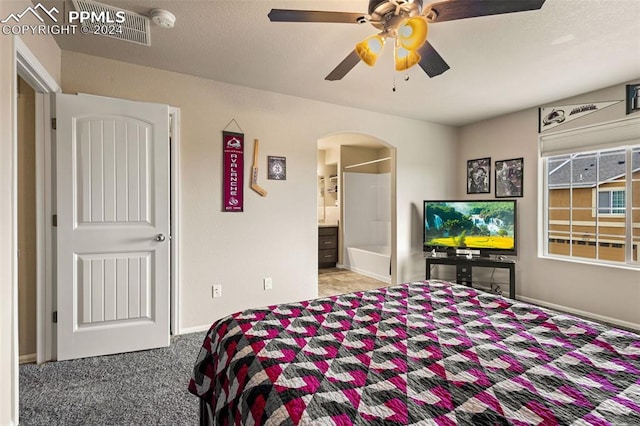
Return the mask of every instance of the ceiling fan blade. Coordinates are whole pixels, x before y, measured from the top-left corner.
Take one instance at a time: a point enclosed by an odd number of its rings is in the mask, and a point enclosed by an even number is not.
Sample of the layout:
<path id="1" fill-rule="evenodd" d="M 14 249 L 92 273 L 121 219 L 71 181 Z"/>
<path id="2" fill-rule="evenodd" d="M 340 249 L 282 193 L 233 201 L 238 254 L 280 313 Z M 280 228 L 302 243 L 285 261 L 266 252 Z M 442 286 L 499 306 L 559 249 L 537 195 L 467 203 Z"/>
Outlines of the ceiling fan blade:
<path id="1" fill-rule="evenodd" d="M 427 40 L 418 50 L 421 57 L 419 64 L 420 66 L 430 78 L 437 76 L 447 71 L 450 67 Z"/>
<path id="2" fill-rule="evenodd" d="M 314 22 L 337 23 L 351 23 L 355 24 L 364 22 L 364 15 L 360 13 L 324 11 L 293 10 L 283 9 L 272 9 L 268 15 L 271 22 Z"/>
<path id="3" fill-rule="evenodd" d="M 348 56 L 325 77 L 325 80 L 333 81 L 340 80 L 352 69 L 360 62 L 360 58 L 354 49 Z"/>
<path id="4" fill-rule="evenodd" d="M 425 7 L 424 15 L 428 17 L 430 9 L 437 13 L 431 22 L 441 22 L 476 17 L 518 12 L 540 9 L 546 0 L 449 0 L 430 4 Z"/>

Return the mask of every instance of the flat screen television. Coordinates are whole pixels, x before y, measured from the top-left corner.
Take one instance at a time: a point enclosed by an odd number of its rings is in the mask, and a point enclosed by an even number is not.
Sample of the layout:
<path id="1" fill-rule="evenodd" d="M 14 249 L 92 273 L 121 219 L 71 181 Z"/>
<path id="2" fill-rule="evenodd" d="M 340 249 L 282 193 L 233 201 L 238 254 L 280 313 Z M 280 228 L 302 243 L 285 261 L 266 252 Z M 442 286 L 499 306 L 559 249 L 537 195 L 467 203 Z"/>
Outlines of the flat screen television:
<path id="1" fill-rule="evenodd" d="M 424 214 L 423 251 L 446 252 L 450 255 L 469 255 L 488 256 L 492 254 L 497 255 L 517 255 L 517 200 L 495 200 L 457 200 L 453 201 L 433 200 L 425 200 L 423 210 Z"/>

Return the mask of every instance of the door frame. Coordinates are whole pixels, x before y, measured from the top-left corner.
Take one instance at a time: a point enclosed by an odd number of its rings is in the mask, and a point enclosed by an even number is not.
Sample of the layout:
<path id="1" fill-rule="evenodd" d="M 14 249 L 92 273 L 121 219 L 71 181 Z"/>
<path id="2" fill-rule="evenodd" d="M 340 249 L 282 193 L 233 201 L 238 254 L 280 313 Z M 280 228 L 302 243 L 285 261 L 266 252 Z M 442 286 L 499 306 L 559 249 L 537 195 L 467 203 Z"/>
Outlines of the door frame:
<path id="1" fill-rule="evenodd" d="M 398 283 L 398 272 L 397 226 L 398 222 L 397 217 L 397 152 L 398 148 L 394 145 L 376 136 L 370 134 L 359 132 L 339 132 L 325 135 L 317 140 L 316 161 L 318 158 L 319 145 L 321 140 L 328 140 L 330 145 L 337 146 L 339 150 L 342 145 L 349 145 L 358 146 L 362 143 L 352 143 L 346 138 L 353 137 L 359 139 L 364 138 L 369 141 L 374 141 L 381 147 L 389 148 L 390 152 L 391 175 L 390 178 L 390 205 L 391 209 L 390 216 L 390 282 L 392 286 Z M 343 259 L 345 247 L 343 246 L 344 238 L 344 191 L 339 189 L 340 205 L 338 248 L 338 267 L 343 267 Z M 340 157 L 336 163 L 338 180 L 339 180 L 338 187 L 342 185 L 341 181 L 344 170 Z"/>
<path id="2" fill-rule="evenodd" d="M 170 122 L 169 126 L 170 144 L 169 160 L 170 198 L 170 270 L 169 280 L 170 290 L 170 331 L 172 335 L 177 335 L 182 334 L 180 322 L 180 299 L 179 270 L 180 266 L 179 259 L 180 235 L 179 231 L 180 219 L 180 187 L 179 182 L 180 160 L 179 156 L 180 150 L 180 128 L 181 130 L 180 108 L 169 106 L 169 116 Z"/>
<path id="3" fill-rule="evenodd" d="M 46 256 L 46 235 L 45 213 L 46 209 L 44 188 L 47 182 L 44 178 L 44 149 L 47 135 L 51 132 L 44 132 L 45 122 L 43 118 L 45 113 L 45 94 L 60 92 L 61 88 L 19 36 L 13 36 L 12 41 L 12 60 L 10 65 L 11 89 L 11 124 L 10 135 L 11 152 L 16 153 L 18 141 L 17 136 L 17 76 L 20 75 L 36 92 L 36 205 L 37 211 L 36 224 L 37 276 L 37 326 L 36 339 L 38 348 L 45 349 L 41 344 L 44 337 L 44 330 L 39 326 L 43 316 L 41 312 L 44 307 L 45 295 L 42 291 L 44 287 Z M 14 424 L 18 424 L 19 416 L 19 382 L 18 319 L 18 282 L 17 271 L 14 266 L 10 284 L 12 294 L 10 327 L 11 331 L 11 348 L 8 357 L 11 367 L 11 378 L 9 387 L 11 395 L 11 413 L 9 417 Z M 17 206 L 16 202 L 17 186 L 17 164 L 15 154 L 12 159 L 11 184 L 12 201 L 11 206 L 11 226 L 12 230 L 9 246 L 12 252 L 13 264 L 17 262 Z M 7 353 L 3 351 L 3 357 Z"/>

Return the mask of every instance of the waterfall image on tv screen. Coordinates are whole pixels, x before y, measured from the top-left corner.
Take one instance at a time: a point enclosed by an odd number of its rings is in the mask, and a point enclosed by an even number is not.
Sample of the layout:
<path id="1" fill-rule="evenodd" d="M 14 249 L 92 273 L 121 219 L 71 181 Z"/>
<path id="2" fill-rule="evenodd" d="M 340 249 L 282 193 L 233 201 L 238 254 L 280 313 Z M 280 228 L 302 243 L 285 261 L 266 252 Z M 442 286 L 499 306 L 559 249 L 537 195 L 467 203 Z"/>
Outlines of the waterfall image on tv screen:
<path id="1" fill-rule="evenodd" d="M 434 249 L 451 248 L 457 248 L 479 250 L 486 253 L 515 253 L 516 245 L 516 202 L 512 200 L 488 200 L 482 201 L 471 200 L 467 201 L 424 201 L 424 247 L 426 251 Z"/>

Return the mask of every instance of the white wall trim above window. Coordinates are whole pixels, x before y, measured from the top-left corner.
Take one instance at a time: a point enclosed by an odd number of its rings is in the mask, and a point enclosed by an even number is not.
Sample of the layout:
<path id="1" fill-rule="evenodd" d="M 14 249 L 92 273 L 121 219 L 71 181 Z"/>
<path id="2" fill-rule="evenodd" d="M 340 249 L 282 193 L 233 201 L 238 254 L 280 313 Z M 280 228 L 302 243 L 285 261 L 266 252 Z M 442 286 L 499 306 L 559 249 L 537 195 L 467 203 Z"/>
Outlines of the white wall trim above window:
<path id="1" fill-rule="evenodd" d="M 539 140 L 540 155 L 543 157 L 564 154 L 604 149 L 631 144 L 637 144 L 640 139 L 640 117 L 631 117 L 602 124 L 582 127 L 580 128 L 540 135 Z"/>

